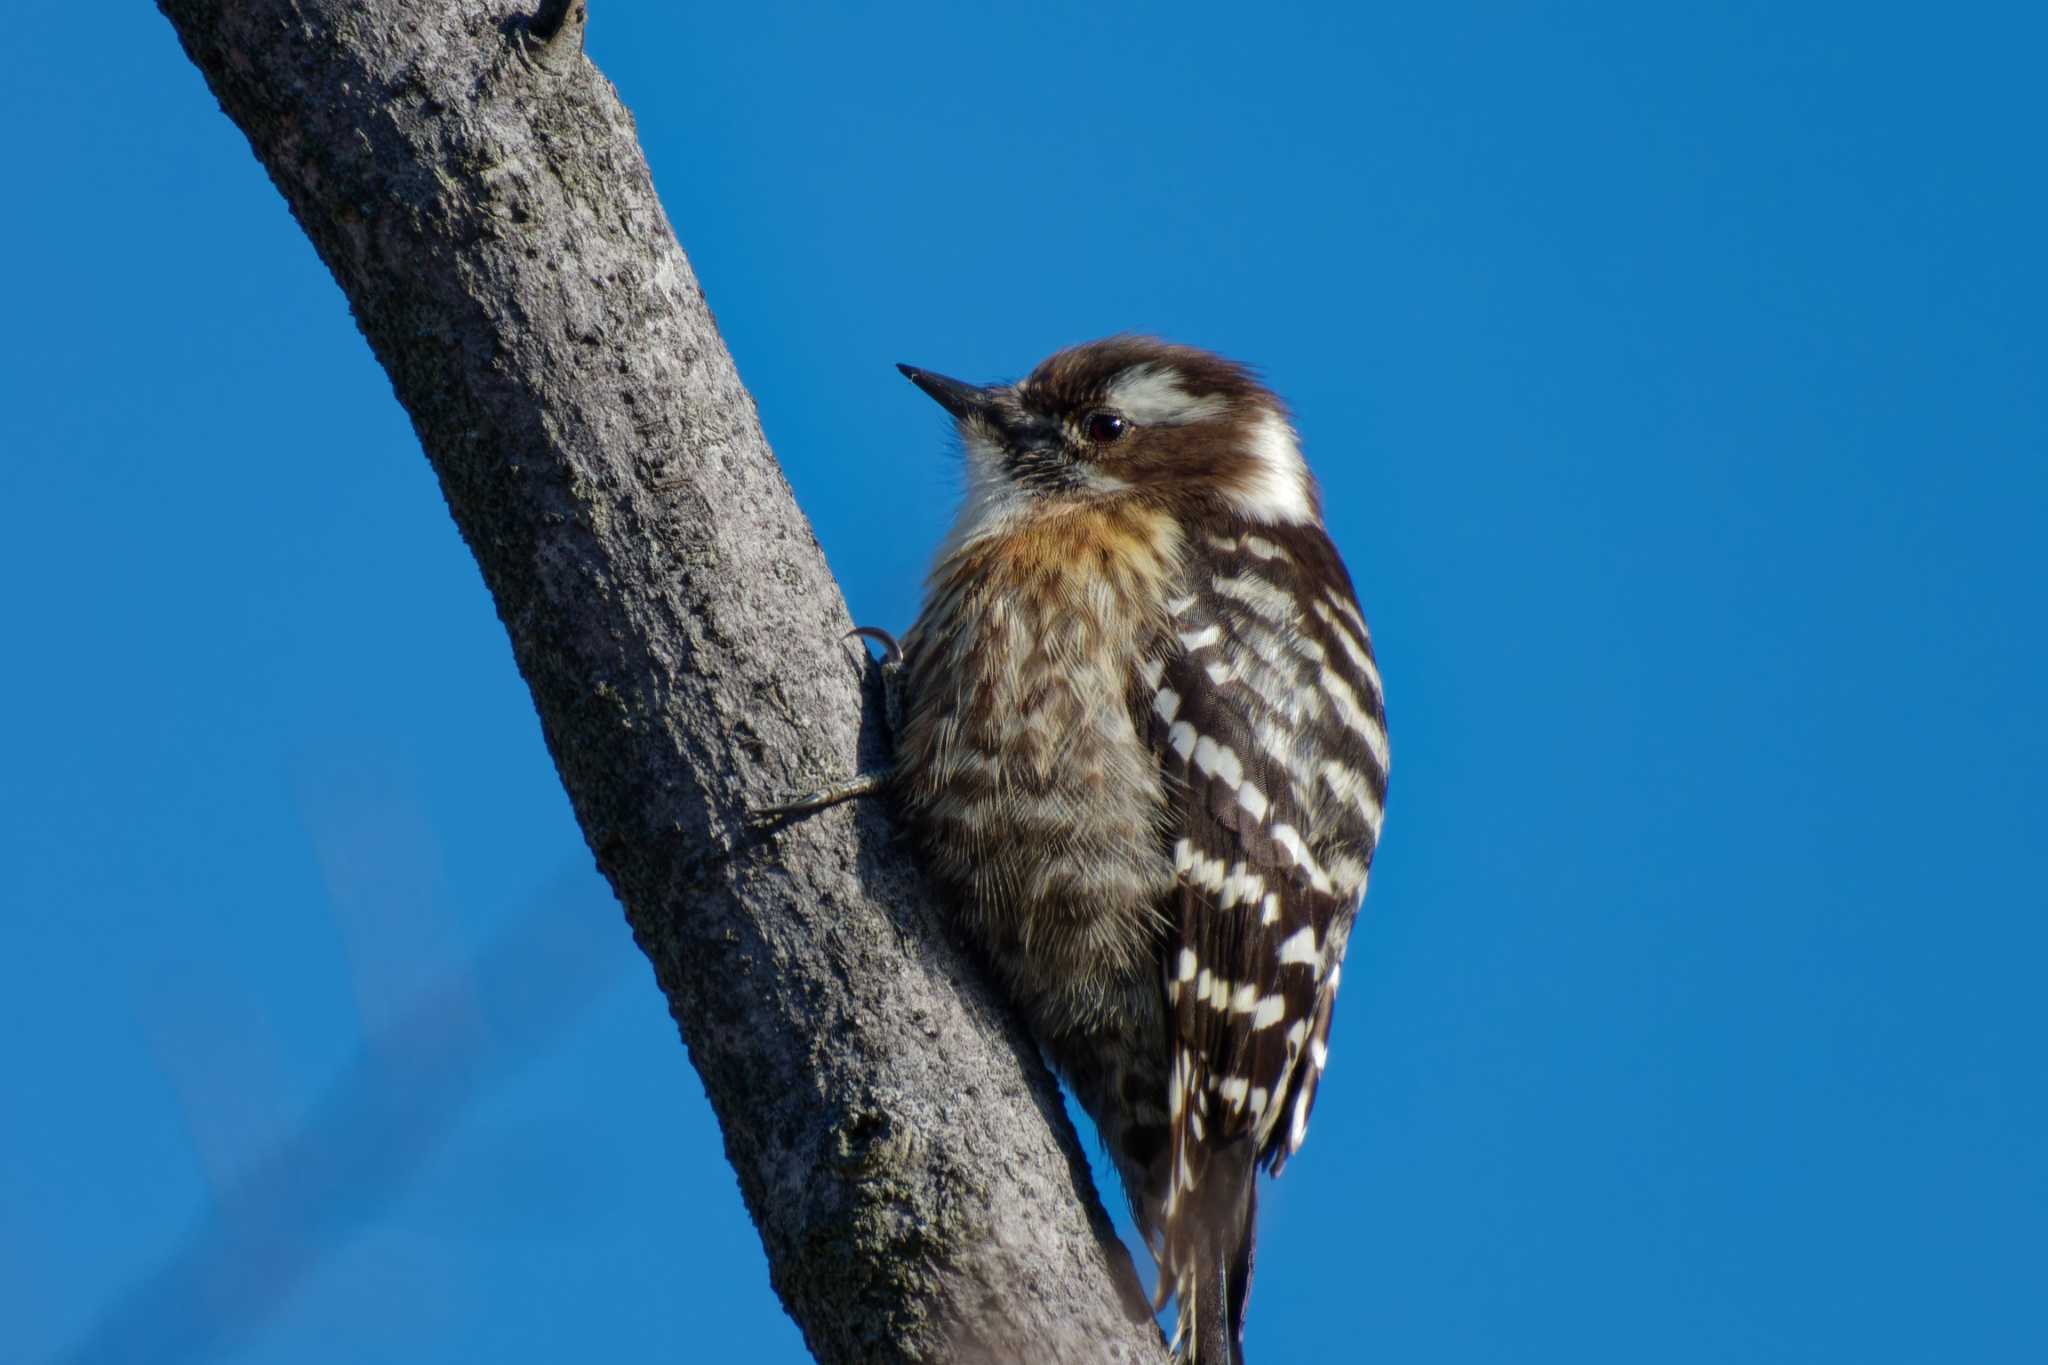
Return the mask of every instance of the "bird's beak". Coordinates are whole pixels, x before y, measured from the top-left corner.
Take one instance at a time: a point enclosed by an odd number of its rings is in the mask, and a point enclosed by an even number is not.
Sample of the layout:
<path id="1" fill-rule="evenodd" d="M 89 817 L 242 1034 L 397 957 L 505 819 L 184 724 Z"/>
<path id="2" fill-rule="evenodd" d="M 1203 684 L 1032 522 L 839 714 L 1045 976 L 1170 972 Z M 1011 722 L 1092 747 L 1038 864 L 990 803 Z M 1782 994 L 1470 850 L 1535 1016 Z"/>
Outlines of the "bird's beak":
<path id="1" fill-rule="evenodd" d="M 910 380 L 947 410 L 955 419 L 964 421 L 972 416 L 985 413 L 991 405 L 991 396 L 988 390 L 909 365 L 899 364 L 898 369 Z"/>

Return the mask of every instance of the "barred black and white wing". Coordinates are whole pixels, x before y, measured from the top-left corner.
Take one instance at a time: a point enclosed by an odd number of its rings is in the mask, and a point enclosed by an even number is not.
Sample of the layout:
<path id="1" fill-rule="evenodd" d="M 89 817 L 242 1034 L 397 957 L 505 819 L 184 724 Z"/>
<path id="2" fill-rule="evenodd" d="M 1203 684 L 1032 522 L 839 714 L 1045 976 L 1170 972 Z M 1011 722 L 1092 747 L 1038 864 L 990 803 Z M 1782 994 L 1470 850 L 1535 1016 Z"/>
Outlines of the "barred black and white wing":
<path id="1" fill-rule="evenodd" d="M 1378 839 L 1387 784 L 1388 754 L 1380 678 L 1348 575 L 1320 527 L 1237 524 L 1191 544 L 1184 592 L 1171 603 L 1171 637 L 1143 667 L 1151 737 L 1167 777 L 1177 878 L 1164 971 L 1175 1047 L 1169 1096 L 1168 1187 L 1159 1231 L 1165 1280 L 1181 1298 L 1182 1336 L 1211 1337 L 1195 1320 L 1208 1317 L 1235 1342 L 1249 1276 L 1255 1167 L 1277 1171 L 1302 1143 L 1324 1060 L 1341 959 Z"/>

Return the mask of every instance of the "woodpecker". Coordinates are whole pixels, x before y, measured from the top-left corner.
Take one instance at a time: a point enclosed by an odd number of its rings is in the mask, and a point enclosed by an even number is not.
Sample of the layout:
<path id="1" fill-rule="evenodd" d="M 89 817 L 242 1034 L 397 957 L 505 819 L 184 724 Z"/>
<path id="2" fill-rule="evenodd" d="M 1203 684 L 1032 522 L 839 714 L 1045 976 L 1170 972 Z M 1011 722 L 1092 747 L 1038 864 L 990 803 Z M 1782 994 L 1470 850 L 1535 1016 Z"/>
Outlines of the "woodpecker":
<path id="1" fill-rule="evenodd" d="M 1159 1306 L 1176 1299 L 1175 1357 L 1188 1365 L 1242 1365 L 1259 1168 L 1276 1174 L 1302 1144 L 1325 1059 L 1341 963 L 1380 834 L 1389 771 L 1383 694 L 1368 631 L 1283 404 L 1240 363 L 1147 337 L 1120 336 L 1059 351 L 1018 383 L 976 386 L 907 365 L 898 368 L 954 418 L 965 458 L 966 492 L 895 670 L 896 754 L 886 781 L 859 780 L 768 814 L 802 810 L 884 786 L 895 796 L 927 870 L 1049 1059 L 1095 1122 L 1159 1269 Z"/>
<path id="2" fill-rule="evenodd" d="M 1253 1255 L 1257 1169 L 1277 1172 L 1301 1145 L 1324 1064 L 1341 963 L 1380 833 L 1389 765 L 1382 685 L 1350 578 L 1323 525 L 1319 496 L 1282 403 L 1242 365 L 1193 348 L 1125 335 L 1061 350 L 1014 385 L 975 386 L 905 365 L 902 372 L 955 419 L 965 459 L 965 500 L 933 567 L 922 612 L 903 642 L 902 717 L 892 784 L 928 870 L 1100 1133 L 1177 1309 L 1176 1356 L 1199 1365 L 1238 1365 Z"/>

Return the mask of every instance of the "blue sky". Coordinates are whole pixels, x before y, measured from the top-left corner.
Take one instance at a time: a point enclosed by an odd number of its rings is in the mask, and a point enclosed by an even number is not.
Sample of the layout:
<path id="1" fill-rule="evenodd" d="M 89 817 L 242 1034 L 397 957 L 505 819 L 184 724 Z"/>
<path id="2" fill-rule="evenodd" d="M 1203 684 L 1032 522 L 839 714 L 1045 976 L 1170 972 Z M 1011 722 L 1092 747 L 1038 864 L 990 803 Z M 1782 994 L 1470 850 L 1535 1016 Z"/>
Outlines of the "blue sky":
<path id="1" fill-rule="evenodd" d="M 2048 1357 L 2039 1299 L 2048 1208 L 2043 584 L 2048 584 L 2048 262 L 2038 8 L 2007 6 L 1412 6 L 1406 15 L 1286 6 L 715 8 L 599 2 L 588 46 L 634 113 L 668 209 L 858 620 L 906 625 L 956 487 L 940 414 L 891 369 L 899 359 L 969 377 L 1017 376 L 1055 346 L 1125 328 L 1153 331 L 1251 360 L 1291 402 L 1383 657 L 1397 758 L 1386 842 L 1346 970 L 1331 1071 L 1308 1148 L 1268 1194 L 1248 1345 L 1270 1362 L 2034 1362 Z M 13 21 L 6 112 L 18 187 L 0 231 L 11 274 L 0 352 L 0 578 L 10 585 L 0 796 L 0 1354 L 11 1360 L 804 1359 L 774 1296 L 699 1085 L 558 788 L 504 637 L 403 416 L 313 252 L 153 10 L 38 6 Z"/>

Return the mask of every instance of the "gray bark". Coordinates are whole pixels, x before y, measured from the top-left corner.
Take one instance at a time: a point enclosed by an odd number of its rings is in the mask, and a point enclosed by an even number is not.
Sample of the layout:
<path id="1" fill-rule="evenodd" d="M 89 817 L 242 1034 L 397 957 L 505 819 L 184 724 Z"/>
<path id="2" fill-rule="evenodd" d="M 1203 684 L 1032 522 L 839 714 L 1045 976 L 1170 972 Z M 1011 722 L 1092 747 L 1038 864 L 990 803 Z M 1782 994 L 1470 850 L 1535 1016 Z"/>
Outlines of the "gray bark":
<path id="1" fill-rule="evenodd" d="M 1053 1084 L 1012 1017 L 949 938 L 881 808 L 842 808 L 765 835 L 748 833 L 743 810 L 878 761 L 879 702 L 848 645 L 845 605 L 779 470 L 654 190 L 627 112 L 581 50 L 584 0 L 526 15 L 500 0 L 162 0 L 161 8 L 333 273 L 408 414 L 494 599 L 587 841 L 625 908 L 711 1099 L 782 1300 L 821 1361 L 1156 1361 L 1164 1354 L 1130 1266 L 1103 1213 Z M 679 1284 L 677 1311 L 717 1312 Z M 675 1171 L 674 1179 L 719 1184 L 723 1173 Z"/>

